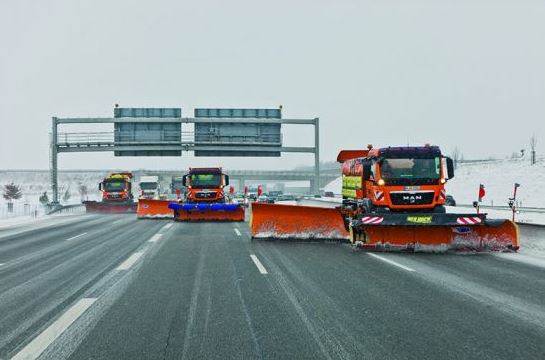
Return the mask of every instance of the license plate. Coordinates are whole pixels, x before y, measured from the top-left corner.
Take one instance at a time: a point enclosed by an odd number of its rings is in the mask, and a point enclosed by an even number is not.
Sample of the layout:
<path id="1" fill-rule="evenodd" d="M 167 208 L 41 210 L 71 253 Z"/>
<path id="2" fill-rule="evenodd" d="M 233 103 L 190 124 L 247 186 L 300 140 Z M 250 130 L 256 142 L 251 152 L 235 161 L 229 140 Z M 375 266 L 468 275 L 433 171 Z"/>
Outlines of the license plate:
<path id="1" fill-rule="evenodd" d="M 419 186 L 405 186 L 404 189 L 406 191 L 417 191 L 421 189 L 421 187 Z"/>

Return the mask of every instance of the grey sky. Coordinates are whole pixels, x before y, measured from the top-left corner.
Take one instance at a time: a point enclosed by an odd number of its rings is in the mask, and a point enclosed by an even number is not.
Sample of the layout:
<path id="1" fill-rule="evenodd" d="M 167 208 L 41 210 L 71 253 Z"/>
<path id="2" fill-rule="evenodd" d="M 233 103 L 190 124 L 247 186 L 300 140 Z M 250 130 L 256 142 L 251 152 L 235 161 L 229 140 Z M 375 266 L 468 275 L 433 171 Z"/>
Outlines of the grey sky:
<path id="1" fill-rule="evenodd" d="M 433 142 L 448 151 L 458 145 L 466 157 L 503 156 L 526 146 L 532 133 L 538 134 L 538 151 L 545 151 L 545 1 L 315 1 L 110 1 L 38 1 L 6 0 L 0 1 L 0 168 L 48 168 L 48 136 L 51 116 L 112 116 L 114 102 L 127 107 L 183 107 L 185 116 L 192 115 L 193 107 L 275 107 L 282 103 L 285 117 L 321 117 L 322 159 L 333 160 L 341 148 L 360 148 L 369 143 L 380 145 Z M 107 154 L 61 154 L 60 168 L 174 168 L 212 164 L 235 168 L 289 167 L 312 162 L 311 156 L 291 155 L 276 159 L 189 158 L 118 158 Z M 310 132 L 289 128 L 284 136 L 286 144 L 312 144 Z"/>

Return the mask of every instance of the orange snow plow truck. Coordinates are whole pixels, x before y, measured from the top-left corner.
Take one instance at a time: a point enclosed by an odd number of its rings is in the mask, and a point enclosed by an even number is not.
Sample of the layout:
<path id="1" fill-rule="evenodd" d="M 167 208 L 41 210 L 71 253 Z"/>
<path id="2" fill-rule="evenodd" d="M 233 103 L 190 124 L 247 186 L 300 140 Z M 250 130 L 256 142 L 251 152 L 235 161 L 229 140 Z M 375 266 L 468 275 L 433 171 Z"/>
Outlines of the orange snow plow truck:
<path id="1" fill-rule="evenodd" d="M 103 179 L 99 186 L 102 198 L 100 202 L 94 201 L 85 201 L 86 211 L 90 213 L 134 213 L 136 210 L 136 204 L 132 192 L 132 173 L 128 172 L 121 173 L 113 173 Z"/>
<path id="2" fill-rule="evenodd" d="M 342 169 L 342 201 L 337 208 L 324 208 L 307 206 L 254 203 L 252 207 L 251 233 L 253 239 L 325 239 L 348 240 L 356 246 L 371 250 L 381 251 L 392 250 L 441 252 L 450 250 L 503 251 L 516 251 L 519 247 L 518 227 L 513 221 L 501 219 L 488 219 L 486 214 L 447 213 L 444 205 L 446 198 L 445 183 L 454 176 L 454 167 L 451 159 L 442 155 L 439 147 L 427 145 L 419 147 L 397 147 L 375 148 L 369 145 L 367 150 L 342 150 L 337 157 Z"/>
<path id="3" fill-rule="evenodd" d="M 244 207 L 237 203 L 229 203 L 225 195 L 224 189 L 229 183 L 229 176 L 222 173 L 222 168 L 190 168 L 189 174 L 183 176 L 182 182 L 187 188 L 187 193 L 185 201 L 181 203 L 172 202 L 167 206 L 174 211 L 174 221 L 244 221 L 245 217 Z"/>
<path id="4" fill-rule="evenodd" d="M 244 221 L 245 217 L 245 212 L 243 207 L 238 204 L 227 202 L 224 189 L 229 183 L 229 176 L 222 173 L 222 168 L 190 168 L 190 172 L 182 177 L 182 185 L 187 188 L 187 193 L 183 201 L 148 199 L 139 198 L 137 216 L 139 219 L 146 218 L 173 218 L 177 221 L 189 221 L 193 220 L 212 221 Z"/>

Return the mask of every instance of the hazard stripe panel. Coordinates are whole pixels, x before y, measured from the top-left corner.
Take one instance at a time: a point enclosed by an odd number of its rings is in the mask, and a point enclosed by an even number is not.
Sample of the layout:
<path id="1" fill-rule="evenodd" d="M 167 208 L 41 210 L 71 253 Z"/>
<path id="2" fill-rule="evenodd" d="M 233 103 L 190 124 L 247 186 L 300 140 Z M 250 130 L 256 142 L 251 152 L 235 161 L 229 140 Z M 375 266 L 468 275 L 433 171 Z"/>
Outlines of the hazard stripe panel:
<path id="1" fill-rule="evenodd" d="M 377 224 L 381 223 L 384 219 L 383 217 L 363 217 L 361 221 L 362 221 L 363 224 Z"/>
<path id="2" fill-rule="evenodd" d="M 461 217 L 457 218 L 457 223 L 463 225 L 473 225 L 482 223 L 482 219 L 478 217 Z"/>

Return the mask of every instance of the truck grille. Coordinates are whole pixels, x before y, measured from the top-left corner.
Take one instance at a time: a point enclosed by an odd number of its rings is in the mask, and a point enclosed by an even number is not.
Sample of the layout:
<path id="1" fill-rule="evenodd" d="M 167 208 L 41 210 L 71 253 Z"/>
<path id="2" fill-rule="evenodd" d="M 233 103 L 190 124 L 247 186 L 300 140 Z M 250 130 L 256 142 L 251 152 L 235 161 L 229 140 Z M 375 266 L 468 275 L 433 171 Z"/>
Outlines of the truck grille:
<path id="1" fill-rule="evenodd" d="M 414 193 L 406 192 L 394 193 L 390 193 L 390 197 L 393 205 L 419 205 L 432 204 L 434 196 L 434 192 L 430 191 L 431 192 L 418 192 Z"/>
<path id="2" fill-rule="evenodd" d="M 206 199 L 215 198 L 216 196 L 216 192 L 196 192 L 195 194 L 195 198 L 198 199 Z"/>

